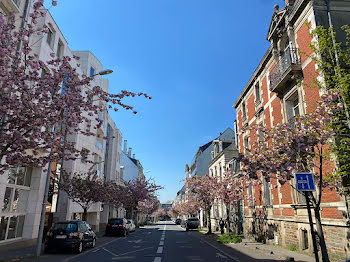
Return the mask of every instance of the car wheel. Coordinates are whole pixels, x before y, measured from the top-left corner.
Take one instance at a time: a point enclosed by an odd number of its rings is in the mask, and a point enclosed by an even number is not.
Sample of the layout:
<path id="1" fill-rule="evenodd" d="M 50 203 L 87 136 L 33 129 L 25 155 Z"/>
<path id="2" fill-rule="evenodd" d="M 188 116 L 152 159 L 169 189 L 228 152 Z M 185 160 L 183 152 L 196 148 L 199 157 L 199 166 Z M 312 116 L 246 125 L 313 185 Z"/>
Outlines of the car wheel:
<path id="1" fill-rule="evenodd" d="M 81 253 L 83 250 L 83 245 L 82 241 L 81 241 L 78 246 L 77 250 L 76 251 L 77 253 Z"/>
<path id="2" fill-rule="evenodd" d="M 188 227 L 187 229 L 186 227 L 186 231 L 189 231 Z"/>
<path id="3" fill-rule="evenodd" d="M 93 249 L 96 245 L 96 239 L 94 237 L 91 245 L 91 246 Z"/>

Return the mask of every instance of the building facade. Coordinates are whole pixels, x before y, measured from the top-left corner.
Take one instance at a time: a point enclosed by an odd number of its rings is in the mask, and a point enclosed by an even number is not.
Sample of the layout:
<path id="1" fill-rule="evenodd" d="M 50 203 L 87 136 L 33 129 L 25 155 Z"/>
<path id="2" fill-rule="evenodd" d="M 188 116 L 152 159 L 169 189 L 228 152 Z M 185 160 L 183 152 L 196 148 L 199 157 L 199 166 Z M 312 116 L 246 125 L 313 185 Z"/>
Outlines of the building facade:
<path id="1" fill-rule="evenodd" d="M 222 141 L 235 141 L 235 132 L 231 128 L 227 128 L 224 132 L 220 133 L 220 135 L 215 139 L 199 147 L 195 155 L 193 163 L 190 165 L 186 164 L 185 168 L 186 178 L 194 176 L 203 176 L 207 174 L 209 175 L 209 165 L 212 159 L 212 154 L 214 147 L 213 141 L 219 140 Z M 207 225 L 207 218 L 205 213 L 202 209 L 199 213 L 200 226 L 203 227 Z M 179 191 L 178 191 L 176 199 L 180 201 L 187 201 L 185 188 L 183 188 Z"/>
<path id="2" fill-rule="evenodd" d="M 270 129 L 280 123 L 288 123 L 292 128 L 295 116 L 312 112 L 320 95 L 320 90 L 311 86 L 314 79 L 318 77 L 315 64 L 309 56 L 313 53 L 309 46 L 312 41 L 316 41 L 311 34 L 311 30 L 319 25 L 329 27 L 326 4 L 330 4 L 331 15 L 335 29 L 342 36 L 339 30 L 341 25 L 350 23 L 350 1 L 327 1 L 291 0 L 286 2 L 286 6 L 281 9 L 275 5 L 267 37 L 271 44 L 249 81 L 234 104 L 237 113 L 238 139 L 239 149 L 242 154 L 251 147 L 254 133 L 244 132 L 245 128 L 254 125 L 263 125 Z M 245 234 L 261 241 L 265 241 L 285 246 L 294 245 L 299 249 L 311 253 L 313 251 L 305 200 L 296 190 L 287 183 L 281 186 L 275 179 L 268 182 L 263 179 L 261 186 L 249 187 L 246 193 L 252 198 L 244 201 L 245 224 L 244 228 Z M 323 192 L 321 207 L 322 223 L 328 249 L 334 256 L 344 257 L 349 255 L 349 221 L 346 217 L 349 213 L 345 198 L 326 188 Z"/>
<path id="3" fill-rule="evenodd" d="M 208 166 L 209 170 L 209 175 L 215 177 L 219 180 L 222 178 L 225 172 L 238 171 L 239 169 L 239 164 L 236 160 L 238 156 L 238 150 L 236 146 L 235 141 L 216 140 L 212 141 L 213 149 L 212 154 L 211 152 L 212 159 Z M 212 229 L 216 229 L 219 228 L 219 224 L 220 218 L 227 222 L 227 219 L 229 219 L 231 229 L 238 233 L 242 232 L 243 217 L 241 214 L 241 202 L 237 203 L 233 203 L 226 205 L 222 200 L 216 199 L 211 209 L 211 221 Z M 229 211 L 229 217 L 227 216 Z"/>

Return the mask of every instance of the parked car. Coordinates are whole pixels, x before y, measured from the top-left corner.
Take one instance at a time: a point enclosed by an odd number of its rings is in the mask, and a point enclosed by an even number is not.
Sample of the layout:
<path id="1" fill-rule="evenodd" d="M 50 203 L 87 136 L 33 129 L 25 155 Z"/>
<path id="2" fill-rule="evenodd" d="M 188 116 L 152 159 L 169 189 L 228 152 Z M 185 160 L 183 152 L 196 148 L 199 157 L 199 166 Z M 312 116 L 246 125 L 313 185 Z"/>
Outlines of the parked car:
<path id="1" fill-rule="evenodd" d="M 119 235 L 126 236 L 128 235 L 130 231 L 130 227 L 126 219 L 124 218 L 111 218 L 113 219 L 109 219 L 108 222 L 106 226 L 105 235 Z"/>
<path id="2" fill-rule="evenodd" d="M 190 229 L 198 229 L 199 225 L 199 219 L 197 218 L 191 218 L 187 219 L 187 220 L 185 224 L 186 231 L 188 231 Z"/>
<path id="3" fill-rule="evenodd" d="M 51 227 L 47 233 L 45 241 L 45 253 L 51 250 L 68 249 L 75 251 L 80 254 L 85 247 L 95 247 L 96 243 L 96 235 L 87 222 L 83 221 L 67 221 L 65 222 L 60 222 L 56 223 Z"/>
<path id="4" fill-rule="evenodd" d="M 136 227 L 132 219 L 127 219 L 127 223 L 129 224 L 129 232 L 134 232 L 136 229 Z"/>
<path id="5" fill-rule="evenodd" d="M 177 218 L 175 221 L 176 225 L 181 225 L 181 219 Z"/>

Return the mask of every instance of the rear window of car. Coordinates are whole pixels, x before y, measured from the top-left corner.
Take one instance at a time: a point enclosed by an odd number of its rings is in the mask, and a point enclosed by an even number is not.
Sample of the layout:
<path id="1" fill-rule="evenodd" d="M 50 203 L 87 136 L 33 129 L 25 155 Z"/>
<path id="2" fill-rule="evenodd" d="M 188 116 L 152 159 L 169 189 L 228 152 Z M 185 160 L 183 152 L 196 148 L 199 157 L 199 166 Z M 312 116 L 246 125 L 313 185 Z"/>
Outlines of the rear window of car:
<path id="1" fill-rule="evenodd" d="M 188 221 L 199 221 L 198 218 L 189 218 Z"/>
<path id="2" fill-rule="evenodd" d="M 133 220 L 129 219 L 126 221 L 130 224 L 133 223 Z"/>
<path id="3" fill-rule="evenodd" d="M 117 225 L 123 224 L 123 219 L 113 219 L 109 221 L 110 224 Z"/>
<path id="4" fill-rule="evenodd" d="M 51 229 L 54 230 L 63 230 L 71 232 L 76 232 L 77 230 L 77 224 L 75 223 L 55 223 L 52 227 Z"/>

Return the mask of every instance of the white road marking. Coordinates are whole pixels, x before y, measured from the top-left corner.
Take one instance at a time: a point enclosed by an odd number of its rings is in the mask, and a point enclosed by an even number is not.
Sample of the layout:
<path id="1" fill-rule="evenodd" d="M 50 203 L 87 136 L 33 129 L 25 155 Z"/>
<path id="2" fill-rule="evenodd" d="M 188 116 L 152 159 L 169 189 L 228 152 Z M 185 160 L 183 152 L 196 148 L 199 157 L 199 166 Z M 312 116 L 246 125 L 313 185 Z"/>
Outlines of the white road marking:
<path id="1" fill-rule="evenodd" d="M 164 237 L 163 238 L 162 236 L 161 241 L 164 241 Z"/>
<path id="2" fill-rule="evenodd" d="M 164 245 L 164 241 L 160 241 L 159 246 L 163 246 Z"/>
<path id="3" fill-rule="evenodd" d="M 216 253 L 216 257 L 219 258 L 227 259 L 228 258 L 220 253 Z"/>
<path id="4" fill-rule="evenodd" d="M 91 251 L 94 253 L 100 250 L 100 248 L 96 248 L 98 249 Z"/>
<path id="5" fill-rule="evenodd" d="M 154 262 L 161 262 L 161 257 L 155 257 Z"/>
<path id="6" fill-rule="evenodd" d="M 118 255 L 112 252 L 105 248 L 102 249 L 114 256 L 118 256 Z"/>
<path id="7" fill-rule="evenodd" d="M 127 241 L 130 243 L 136 243 L 136 244 L 141 242 L 141 239 L 137 240 Z"/>
<path id="8" fill-rule="evenodd" d="M 140 251 L 147 250 L 147 249 L 151 249 L 154 247 L 148 247 L 146 248 L 145 248 L 137 250 L 132 251 L 117 255 L 118 256 L 122 256 L 133 253 Z"/>
<path id="9" fill-rule="evenodd" d="M 163 247 L 158 247 L 157 253 L 162 253 L 163 251 Z"/>
<path id="10" fill-rule="evenodd" d="M 83 255 L 85 255 L 93 251 L 97 252 L 95 250 L 102 247 L 107 245 L 113 242 L 120 240 L 122 238 L 118 238 L 116 239 L 115 239 L 103 244 L 96 248 L 88 250 L 84 252 L 79 254 L 72 257 L 70 257 L 62 261 L 62 262 L 66 262 L 74 259 Z"/>

